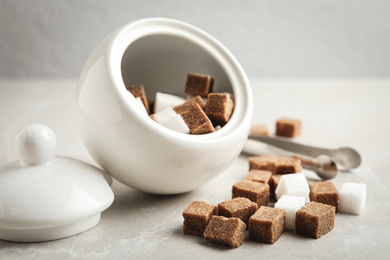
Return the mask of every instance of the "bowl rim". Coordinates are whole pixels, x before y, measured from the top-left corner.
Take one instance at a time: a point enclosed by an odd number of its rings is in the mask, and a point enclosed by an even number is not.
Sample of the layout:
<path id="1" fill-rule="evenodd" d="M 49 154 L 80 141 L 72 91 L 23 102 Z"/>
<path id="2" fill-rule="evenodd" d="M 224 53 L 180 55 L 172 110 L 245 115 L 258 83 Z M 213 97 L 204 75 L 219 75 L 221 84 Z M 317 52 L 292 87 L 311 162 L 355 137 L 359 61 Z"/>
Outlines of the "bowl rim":
<path id="1" fill-rule="evenodd" d="M 128 23 L 113 33 L 110 41 L 108 45 L 107 62 L 109 75 L 115 91 L 121 103 L 127 111 L 131 113 L 154 134 L 159 135 L 163 135 L 167 138 L 172 139 L 178 139 L 193 142 L 209 142 L 212 140 L 216 141 L 222 138 L 229 138 L 243 127 L 249 126 L 252 116 L 253 104 L 250 83 L 243 69 L 237 60 L 228 49 L 212 36 L 200 29 L 192 25 L 180 21 L 167 18 L 145 18 Z M 221 67 L 225 72 L 230 82 L 235 100 L 235 107 L 232 116 L 227 124 L 219 130 L 209 134 L 195 135 L 181 133 L 167 128 L 155 122 L 140 111 L 136 105 L 135 99 L 132 95 L 128 95 L 123 79 L 121 67 L 123 54 L 132 43 L 141 38 L 158 34 L 159 35 L 168 35 L 181 38 L 194 44 L 206 51 Z M 129 103 L 129 99 L 134 101 Z"/>

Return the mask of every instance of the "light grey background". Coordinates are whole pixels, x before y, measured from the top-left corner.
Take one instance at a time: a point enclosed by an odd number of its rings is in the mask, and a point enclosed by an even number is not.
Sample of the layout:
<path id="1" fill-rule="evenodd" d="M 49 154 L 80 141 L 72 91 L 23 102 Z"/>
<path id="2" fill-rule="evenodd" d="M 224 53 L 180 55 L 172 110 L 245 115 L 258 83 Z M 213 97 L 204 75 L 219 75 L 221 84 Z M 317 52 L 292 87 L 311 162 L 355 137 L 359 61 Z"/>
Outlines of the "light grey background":
<path id="1" fill-rule="evenodd" d="M 82 0 L 64 1 L 42 0 L 27 1 L 19 0 L 0 0 L 0 78 L 77 78 L 86 59 L 98 43 L 110 32 L 120 26 L 137 19 L 148 17 L 164 17 L 178 19 L 192 24 L 211 34 L 223 43 L 239 60 L 250 78 L 279 78 L 390 77 L 390 1 L 384 0 L 251 0 L 244 1 L 176 0 L 167 1 L 147 0 L 112 1 L 94 0 Z"/>

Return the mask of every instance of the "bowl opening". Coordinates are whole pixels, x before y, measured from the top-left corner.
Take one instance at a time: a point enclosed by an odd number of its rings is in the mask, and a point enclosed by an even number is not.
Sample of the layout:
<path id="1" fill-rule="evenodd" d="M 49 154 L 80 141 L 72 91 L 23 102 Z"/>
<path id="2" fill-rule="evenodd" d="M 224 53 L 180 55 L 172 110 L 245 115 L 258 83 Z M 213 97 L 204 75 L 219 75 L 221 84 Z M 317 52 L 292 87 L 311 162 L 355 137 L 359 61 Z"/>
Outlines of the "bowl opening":
<path id="1" fill-rule="evenodd" d="M 213 92 L 221 93 L 225 92 L 234 94 L 235 107 L 230 120 L 222 129 L 210 134 L 198 135 L 191 135 L 179 133 L 157 124 L 139 112 L 140 120 L 155 130 L 155 134 L 165 134 L 190 140 L 208 140 L 221 136 L 225 137 L 236 130 L 245 121 L 251 116 L 251 96 L 249 83 L 241 67 L 229 51 L 213 38 L 195 27 L 179 22 L 168 19 L 146 19 L 123 28 L 113 42 L 110 56 L 111 62 L 111 71 L 115 87 L 119 95 L 131 112 L 135 112 L 135 103 L 127 92 L 125 85 L 143 84 L 148 98 L 154 100 L 156 92 L 161 92 L 186 97 L 185 86 L 188 73 L 196 73 L 209 75 L 214 78 L 214 85 Z"/>
<path id="2" fill-rule="evenodd" d="M 187 96 L 184 91 L 187 75 L 189 73 L 198 73 L 212 76 L 215 80 L 214 85 L 214 92 L 233 92 L 230 81 L 224 70 L 212 56 L 199 46 L 187 40 L 177 36 L 167 35 L 150 35 L 139 39 L 129 45 L 124 54 L 122 59 L 121 68 L 122 75 L 125 85 L 140 84 L 144 84 L 146 93 L 149 99 L 154 99 L 155 92 L 162 92 L 177 95 L 183 97 Z"/>

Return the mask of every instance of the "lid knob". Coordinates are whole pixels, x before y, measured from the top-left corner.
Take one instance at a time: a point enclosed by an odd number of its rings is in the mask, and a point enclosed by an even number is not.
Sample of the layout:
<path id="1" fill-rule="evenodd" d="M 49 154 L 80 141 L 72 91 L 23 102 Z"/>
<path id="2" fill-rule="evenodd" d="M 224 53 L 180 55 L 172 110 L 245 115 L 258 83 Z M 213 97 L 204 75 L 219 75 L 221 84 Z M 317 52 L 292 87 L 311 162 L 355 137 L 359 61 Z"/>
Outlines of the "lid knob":
<path id="1" fill-rule="evenodd" d="M 55 135 L 53 131 L 48 127 L 44 125 L 38 124 L 33 124 L 28 126 L 27 126 L 20 130 L 16 137 L 16 142 L 17 150 L 21 158 L 21 163 L 23 166 L 27 166 L 47 163 L 53 158 L 55 157 L 57 140 Z"/>

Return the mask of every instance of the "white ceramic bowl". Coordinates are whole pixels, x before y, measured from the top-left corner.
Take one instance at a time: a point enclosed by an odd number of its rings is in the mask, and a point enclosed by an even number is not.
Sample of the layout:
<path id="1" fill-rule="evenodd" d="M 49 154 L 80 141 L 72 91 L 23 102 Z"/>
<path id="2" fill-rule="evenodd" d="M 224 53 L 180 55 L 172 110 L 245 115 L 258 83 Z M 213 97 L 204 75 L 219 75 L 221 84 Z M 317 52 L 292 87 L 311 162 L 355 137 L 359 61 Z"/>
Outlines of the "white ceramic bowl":
<path id="1" fill-rule="evenodd" d="M 220 43 L 211 36 L 194 26 L 174 20 L 161 18 L 147 18 L 130 23 L 109 34 L 93 52 L 87 61 L 81 74 L 77 90 L 78 125 L 83 142 L 91 155 L 97 163 L 117 180 L 129 186 L 146 192 L 158 194 L 173 194 L 191 191 L 223 172 L 239 155 L 248 135 L 252 114 L 252 95 L 249 82 L 241 66 L 229 51 Z M 214 92 L 229 92 L 234 94 L 235 106 L 231 120 L 220 130 L 206 135 L 191 135 L 179 133 L 168 129 L 156 123 L 140 111 L 133 96 L 126 90 L 125 84 L 143 83 L 148 97 L 152 99 L 157 91 L 184 96 L 185 81 L 188 73 L 201 73 L 210 75 L 215 78 Z"/>

